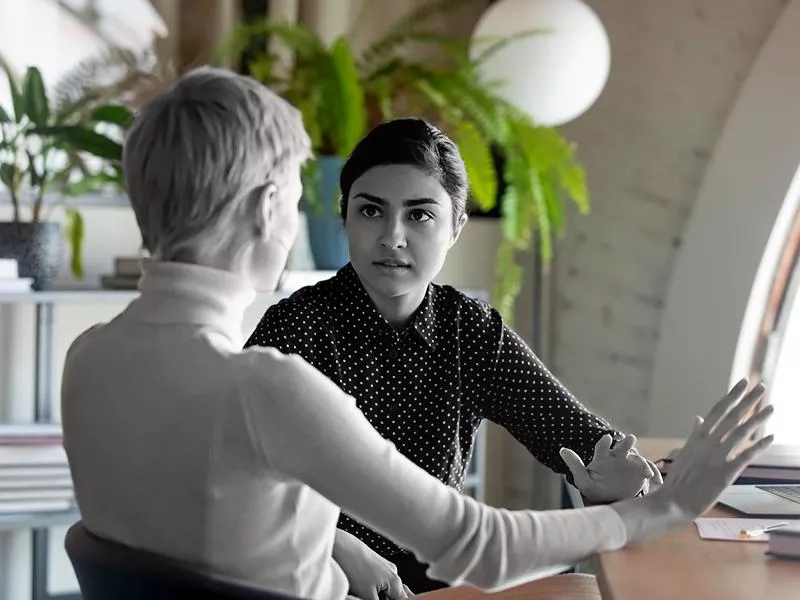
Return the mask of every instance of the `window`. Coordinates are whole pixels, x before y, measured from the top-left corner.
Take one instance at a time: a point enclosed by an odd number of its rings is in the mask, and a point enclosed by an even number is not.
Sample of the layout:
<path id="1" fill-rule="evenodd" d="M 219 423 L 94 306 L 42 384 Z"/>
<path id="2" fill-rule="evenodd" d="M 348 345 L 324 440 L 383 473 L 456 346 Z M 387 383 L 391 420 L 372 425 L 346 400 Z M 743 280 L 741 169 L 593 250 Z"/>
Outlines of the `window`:
<path id="1" fill-rule="evenodd" d="M 776 416 L 766 425 L 766 432 L 774 434 L 776 443 L 797 443 L 800 424 L 800 340 L 800 212 L 798 212 L 778 266 L 762 324 L 752 372 L 753 377 L 761 377 L 768 386 L 766 399 L 776 408 Z"/>
<path id="2" fill-rule="evenodd" d="M 118 46 L 134 50 L 141 50 L 151 47 L 155 36 L 164 36 L 168 33 L 165 24 L 148 0 L 0 0 L 0 64 L 4 64 L 19 77 L 30 66 L 37 66 L 42 73 L 46 86 L 51 87 L 72 68 L 82 61 L 103 51 L 111 41 Z M 0 79 L 0 105 L 11 108 L 11 101 L 5 74 Z"/>

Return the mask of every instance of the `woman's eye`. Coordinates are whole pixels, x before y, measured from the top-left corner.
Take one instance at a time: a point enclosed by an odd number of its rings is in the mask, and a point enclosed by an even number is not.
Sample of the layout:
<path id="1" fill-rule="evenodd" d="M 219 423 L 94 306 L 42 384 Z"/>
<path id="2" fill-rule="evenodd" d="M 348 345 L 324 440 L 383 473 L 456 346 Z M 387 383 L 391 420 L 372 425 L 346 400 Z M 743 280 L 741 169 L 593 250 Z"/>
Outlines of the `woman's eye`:
<path id="1" fill-rule="evenodd" d="M 413 221 L 420 222 L 424 222 L 429 220 L 433 217 L 428 212 L 421 209 L 415 209 L 409 212 L 409 219 Z"/>
<path id="2" fill-rule="evenodd" d="M 379 215 L 379 210 L 377 207 L 370 205 L 365 205 L 360 210 L 361 214 L 366 217 L 371 218 L 375 217 Z"/>

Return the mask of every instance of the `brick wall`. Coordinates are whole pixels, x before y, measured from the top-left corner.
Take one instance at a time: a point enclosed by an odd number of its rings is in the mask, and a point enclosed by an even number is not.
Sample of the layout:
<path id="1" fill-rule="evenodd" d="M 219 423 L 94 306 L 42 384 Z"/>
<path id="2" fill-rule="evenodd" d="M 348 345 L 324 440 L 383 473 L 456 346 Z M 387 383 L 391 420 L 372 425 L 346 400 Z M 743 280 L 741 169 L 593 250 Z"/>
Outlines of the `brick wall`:
<path id="1" fill-rule="evenodd" d="M 653 361 L 664 299 L 683 230 L 716 141 L 740 87 L 784 5 L 784 0 L 589 0 L 608 30 L 612 48 L 612 69 L 607 88 L 595 106 L 581 118 L 563 128 L 564 133 L 579 144 L 579 155 L 587 166 L 593 201 L 592 215 L 572 218 L 559 250 L 551 366 L 578 397 L 625 429 L 645 435 Z"/>

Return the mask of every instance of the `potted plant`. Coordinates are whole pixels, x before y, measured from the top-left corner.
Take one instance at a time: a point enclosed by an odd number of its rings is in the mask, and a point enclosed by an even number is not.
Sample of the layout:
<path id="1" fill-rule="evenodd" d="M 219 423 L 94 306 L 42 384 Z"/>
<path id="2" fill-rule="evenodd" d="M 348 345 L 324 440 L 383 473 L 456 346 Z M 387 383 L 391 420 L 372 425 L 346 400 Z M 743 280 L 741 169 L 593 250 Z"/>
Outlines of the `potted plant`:
<path id="1" fill-rule="evenodd" d="M 94 106 L 88 114 L 82 113 L 82 105 L 74 104 L 61 110 L 53 110 L 40 72 L 36 67 L 29 67 L 20 81 L 6 68 L 13 106 L 9 109 L 0 106 L 0 178 L 12 207 L 12 221 L 0 223 L 0 255 L 18 260 L 20 276 L 33 278 L 35 290 L 46 288 L 57 274 L 63 259 L 63 237 L 60 224 L 47 220 L 45 197 L 48 192 L 55 192 L 57 199 L 56 205 L 63 205 L 66 212 L 66 232 L 71 249 L 71 270 L 79 278 L 83 271 L 81 255 L 83 235 L 83 221 L 80 213 L 63 202 L 65 196 L 95 191 L 108 185 L 116 187 L 122 185 L 121 144 L 95 129 L 97 125 L 125 126 L 132 116 L 124 106 L 107 104 Z"/>
<path id="2" fill-rule="evenodd" d="M 556 129 L 538 126 L 498 95 L 495 82 L 485 82 L 478 74 L 483 60 L 519 36 L 490 41 L 479 56 L 470 58 L 467 41 L 433 32 L 429 24 L 433 18 L 465 4 L 465 0 L 432 0 L 406 13 L 387 33 L 356 56 L 345 35 L 326 46 L 313 32 L 301 25 L 266 20 L 240 25 L 218 50 L 229 59 L 265 36 L 275 36 L 294 52 L 291 69 L 278 69 L 279 56 L 263 50 L 252 53 L 242 67 L 254 77 L 279 92 L 301 110 L 317 158 L 307 172 L 306 205 L 315 209 L 340 236 L 338 243 L 346 250 L 344 235 L 337 214 L 338 168 L 361 137 L 379 122 L 404 115 L 422 115 L 441 126 L 459 145 L 470 181 L 472 205 L 488 212 L 500 202 L 503 240 L 497 254 L 496 278 L 491 301 L 506 319 L 512 320 L 514 302 L 520 290 L 523 271 L 517 253 L 531 249 L 535 231 L 541 257 L 546 266 L 552 256 L 554 237 L 564 230 L 566 200 L 572 200 L 583 214 L 590 209 L 583 168 L 576 159 L 573 147 Z M 318 269 L 338 266 L 347 259 L 338 255 L 335 266 L 326 261 L 331 233 L 322 234 L 309 214 L 309 237 Z M 411 44 L 430 44 L 440 51 L 441 62 L 410 59 L 407 51 Z M 503 160 L 496 162 L 493 154 L 499 154 Z M 531 31 L 519 35 L 544 33 Z"/>

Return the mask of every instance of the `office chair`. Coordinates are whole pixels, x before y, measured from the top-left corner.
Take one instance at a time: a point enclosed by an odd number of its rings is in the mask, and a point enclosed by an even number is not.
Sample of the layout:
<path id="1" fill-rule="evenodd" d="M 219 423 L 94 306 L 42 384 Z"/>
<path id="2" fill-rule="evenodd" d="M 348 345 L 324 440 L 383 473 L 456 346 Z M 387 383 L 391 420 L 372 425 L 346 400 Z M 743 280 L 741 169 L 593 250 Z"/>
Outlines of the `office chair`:
<path id="1" fill-rule="evenodd" d="M 202 571 L 173 559 L 101 539 L 88 531 L 82 522 L 78 520 L 68 531 L 65 541 L 65 548 L 74 568 L 84 600 L 182 600 L 188 598 L 194 600 L 296 600 L 300 599 Z"/>

